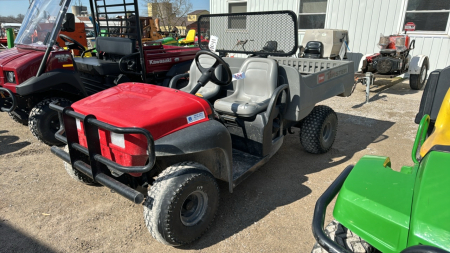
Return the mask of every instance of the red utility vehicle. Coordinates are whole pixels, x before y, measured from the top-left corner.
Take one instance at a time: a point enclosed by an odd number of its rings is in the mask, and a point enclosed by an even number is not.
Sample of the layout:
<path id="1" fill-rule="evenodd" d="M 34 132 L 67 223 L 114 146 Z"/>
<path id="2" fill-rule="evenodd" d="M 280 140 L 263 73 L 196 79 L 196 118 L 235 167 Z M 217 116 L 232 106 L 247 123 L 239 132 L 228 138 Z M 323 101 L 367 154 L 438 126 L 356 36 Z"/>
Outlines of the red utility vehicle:
<path id="1" fill-rule="evenodd" d="M 121 83 L 130 81 L 156 84 L 168 86 L 171 77 L 189 70 L 190 65 L 198 49 L 156 45 L 146 45 L 141 42 L 141 33 L 140 22 L 132 22 L 139 19 L 138 0 L 127 0 L 119 4 L 112 4 L 91 0 L 91 13 L 95 13 L 94 22 L 99 24 L 95 28 L 106 32 L 100 36 L 96 29 L 96 49 L 98 53 L 96 57 L 84 57 L 85 49 L 83 44 L 68 36 L 60 33 L 60 31 L 73 32 L 75 28 L 74 15 L 66 12 L 71 0 L 44 0 L 33 2 L 30 6 L 15 42 L 16 47 L 0 53 L 0 103 L 1 111 L 8 112 L 13 119 L 29 127 L 32 133 L 40 140 L 49 145 L 62 144 L 53 136 L 60 127 L 57 113 L 49 108 L 49 103 L 56 102 L 63 106 L 68 106 L 73 102 Z M 67 48 L 81 51 L 81 57 L 73 57 L 70 50 L 65 50 L 57 42 L 58 37 L 66 42 Z M 112 18 L 120 14 L 124 15 L 132 13 L 125 23 L 122 19 Z M 99 15 L 109 17 L 101 19 Z"/>
<path id="2" fill-rule="evenodd" d="M 217 53 L 224 56 L 229 52 L 252 55 L 247 58 L 235 58 L 221 57 L 208 50 L 198 51 L 188 74 L 177 75 L 170 83 L 171 88 L 130 82 L 121 84 L 76 102 L 65 108 L 52 104 L 51 108 L 59 112 L 65 126 L 56 135 L 58 139 L 67 144 L 65 151 L 53 145 L 51 151 L 64 161 L 65 170 L 75 179 L 86 184 L 102 184 L 137 204 L 143 204 L 145 222 L 154 239 L 168 245 L 180 245 L 189 243 L 200 237 L 209 227 L 216 214 L 220 197 L 217 180 L 228 183 L 230 192 L 247 177 L 270 160 L 281 147 L 291 128 L 299 128 L 299 138 L 303 148 L 310 153 L 324 153 L 331 149 L 337 133 L 337 115 L 330 107 L 316 104 L 333 96 L 350 96 L 353 85 L 353 62 L 322 59 L 290 58 L 297 50 L 298 40 L 297 15 L 291 11 L 204 15 L 199 18 L 199 30 L 207 24 L 212 24 L 214 35 L 220 37 L 217 41 Z M 274 45 L 267 50 L 266 41 L 256 41 L 245 48 L 235 49 L 236 41 L 247 41 L 263 34 Z M 177 80 L 182 77 L 189 77 L 189 84 L 178 90 Z M 239 29 L 229 29 L 229 20 L 234 20 L 231 27 L 252 27 L 244 33 Z M 232 71 L 239 73 L 234 75 L 236 82 L 232 82 Z M 201 49 L 207 49 L 208 45 L 200 44 Z M 266 30 L 274 31 L 265 35 Z"/>

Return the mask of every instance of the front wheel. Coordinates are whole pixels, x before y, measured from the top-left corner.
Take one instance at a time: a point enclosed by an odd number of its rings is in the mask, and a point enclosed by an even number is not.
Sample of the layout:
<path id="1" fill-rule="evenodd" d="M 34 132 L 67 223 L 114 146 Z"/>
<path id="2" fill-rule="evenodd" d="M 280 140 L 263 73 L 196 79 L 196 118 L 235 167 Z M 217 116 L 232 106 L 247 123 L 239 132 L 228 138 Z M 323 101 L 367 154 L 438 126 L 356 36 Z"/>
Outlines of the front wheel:
<path id="1" fill-rule="evenodd" d="M 14 121 L 23 125 L 26 126 L 28 125 L 29 112 L 28 112 L 24 109 L 20 108 L 16 108 L 14 111 L 10 112 L 8 112 L 8 114 Z"/>
<path id="2" fill-rule="evenodd" d="M 425 84 L 426 78 L 427 78 L 428 66 L 428 61 L 426 58 L 423 62 L 421 69 L 419 74 L 411 74 L 410 77 L 410 88 L 414 90 L 418 90 L 422 89 Z"/>
<path id="3" fill-rule="evenodd" d="M 28 121 L 28 125 L 30 130 L 35 137 L 40 141 L 48 145 L 62 145 L 62 143 L 56 139 L 55 134 L 60 128 L 60 124 L 57 112 L 49 108 L 50 103 L 55 102 L 59 105 L 63 107 L 69 106 L 72 102 L 70 100 L 63 98 L 49 98 L 51 99 L 46 99 L 40 102 L 31 110 Z"/>
<path id="4" fill-rule="evenodd" d="M 325 232 L 328 237 L 342 247 L 347 250 L 354 253 L 381 253 L 365 241 L 351 231 L 335 220 L 334 220 L 330 223 L 329 223 L 325 229 Z M 313 247 L 311 253 L 329 253 L 324 249 L 317 243 Z"/>
<path id="5" fill-rule="evenodd" d="M 204 234 L 209 227 L 215 217 L 219 201 L 219 189 L 215 179 L 207 169 L 202 165 L 192 162 L 182 162 L 169 167 L 162 172 L 151 187 L 148 194 L 149 196 L 144 204 L 144 217 L 146 225 L 153 237 L 160 242 L 167 245 L 176 246 L 188 244 L 197 239 Z"/>
<path id="6" fill-rule="evenodd" d="M 322 105 L 318 106 L 314 107 L 310 114 L 305 118 L 301 126 L 300 137 L 301 143 L 307 152 L 311 153 L 316 154 L 326 153 L 332 147 L 337 133 L 337 129 L 338 121 L 336 113 L 330 107 Z"/>

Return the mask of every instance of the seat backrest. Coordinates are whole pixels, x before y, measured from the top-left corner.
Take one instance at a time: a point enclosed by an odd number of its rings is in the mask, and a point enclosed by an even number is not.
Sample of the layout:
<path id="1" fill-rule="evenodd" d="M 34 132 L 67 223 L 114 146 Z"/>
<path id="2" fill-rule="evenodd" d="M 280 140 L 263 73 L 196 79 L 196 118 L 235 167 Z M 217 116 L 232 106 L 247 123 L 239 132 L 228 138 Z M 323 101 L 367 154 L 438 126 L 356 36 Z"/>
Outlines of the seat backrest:
<path id="1" fill-rule="evenodd" d="M 422 146 L 420 150 L 420 154 L 423 158 L 433 146 L 438 145 L 446 146 L 450 146 L 450 88 L 446 94 L 444 98 L 437 117 L 434 127 L 435 127 L 434 131 L 425 141 Z"/>
<path id="2" fill-rule="evenodd" d="M 189 31 L 186 37 L 186 41 L 194 41 L 195 39 L 195 35 L 196 31 L 194 30 L 189 30 Z"/>
<path id="3" fill-rule="evenodd" d="M 136 52 L 136 41 L 132 39 L 119 37 L 97 37 L 96 40 L 96 50 L 100 52 L 117 55 L 125 56 L 133 53 Z"/>
<path id="4" fill-rule="evenodd" d="M 197 82 L 201 76 L 202 75 L 199 69 L 198 69 L 194 60 L 191 65 L 189 75 L 189 81 L 188 85 L 182 88 L 181 90 L 187 92 L 189 92 L 196 86 Z M 202 67 L 207 68 L 211 67 L 215 62 L 216 61 L 214 58 L 204 55 L 203 55 L 199 57 L 199 61 Z M 209 90 L 214 90 L 214 92 L 219 92 L 220 88 L 219 86 L 211 82 L 208 82 L 207 84 L 198 91 L 198 93 L 202 94 L 202 90 L 208 89 Z M 216 76 L 220 81 L 222 77 L 222 71 L 220 65 L 219 66 L 215 72 Z"/>
<path id="5" fill-rule="evenodd" d="M 245 73 L 245 78 L 237 80 L 236 89 L 235 93 L 240 97 L 249 97 L 254 98 L 260 101 L 270 98 L 277 86 L 278 72 L 278 67 L 277 63 L 273 59 L 267 58 L 259 58 L 254 57 L 246 59 L 240 69 L 240 73 Z"/>

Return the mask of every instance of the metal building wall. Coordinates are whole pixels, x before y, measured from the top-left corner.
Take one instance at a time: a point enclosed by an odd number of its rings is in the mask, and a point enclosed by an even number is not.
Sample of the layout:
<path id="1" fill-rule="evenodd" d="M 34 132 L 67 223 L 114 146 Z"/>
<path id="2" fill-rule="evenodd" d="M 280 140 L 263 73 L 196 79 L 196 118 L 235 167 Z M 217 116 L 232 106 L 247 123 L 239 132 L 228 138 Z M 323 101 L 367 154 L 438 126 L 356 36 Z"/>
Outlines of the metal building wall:
<path id="1" fill-rule="evenodd" d="M 349 58 L 355 61 L 356 68 L 360 59 L 363 55 L 379 51 L 377 44 L 381 33 L 386 35 L 398 33 L 400 26 L 400 20 L 404 14 L 403 10 L 406 4 L 406 0 L 328 0 L 326 22 L 325 28 L 340 29 L 345 29 L 349 31 L 349 36 L 351 53 L 348 54 Z M 450 65 L 450 37 L 442 35 L 410 35 L 416 42 L 416 48 L 410 53 L 414 55 L 424 54 L 430 57 L 430 71 Z M 247 9 L 249 12 L 278 10 L 292 10 L 298 14 L 300 0 L 247 0 Z M 241 2 L 238 0 L 210 0 L 210 9 L 212 14 L 217 13 L 224 13 L 228 12 L 228 4 L 234 2 Z M 301 43 L 304 32 L 299 31 L 299 43 Z"/>

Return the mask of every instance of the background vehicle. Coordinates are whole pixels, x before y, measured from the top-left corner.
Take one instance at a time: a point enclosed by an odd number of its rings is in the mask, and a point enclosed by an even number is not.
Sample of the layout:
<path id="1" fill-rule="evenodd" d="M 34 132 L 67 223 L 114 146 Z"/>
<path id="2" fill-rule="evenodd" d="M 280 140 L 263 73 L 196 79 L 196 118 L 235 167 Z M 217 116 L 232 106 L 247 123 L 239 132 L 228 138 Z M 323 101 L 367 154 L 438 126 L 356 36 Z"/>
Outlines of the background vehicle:
<path id="1" fill-rule="evenodd" d="M 358 76 L 364 76 L 364 73 L 371 72 L 375 74 L 375 76 L 386 77 L 394 77 L 406 73 L 410 73 L 410 87 L 414 90 L 420 90 L 425 84 L 429 67 L 429 61 L 428 56 L 422 55 L 411 57 L 410 52 L 415 46 L 415 40 L 413 40 L 406 34 L 402 35 L 393 35 L 385 36 L 381 35 L 379 44 L 378 44 L 381 49 L 379 53 L 364 56 L 361 60 L 358 71 L 362 73 Z"/>
<path id="2" fill-rule="evenodd" d="M 75 179 L 88 184 L 102 184 L 134 202 L 144 204 L 144 220 L 153 237 L 164 244 L 173 245 L 187 244 L 197 239 L 207 230 L 215 216 L 219 200 L 219 191 L 216 180 L 227 181 L 230 191 L 256 170 L 267 162 L 280 149 L 285 137 L 292 127 L 301 128 L 300 140 L 304 148 L 310 153 L 326 153 L 333 145 L 337 129 L 337 114 L 327 106 L 314 106 L 318 102 L 336 95 L 350 96 L 353 85 L 353 63 L 348 61 L 287 58 L 297 50 L 297 16 L 292 11 L 207 15 L 199 17 L 199 30 L 210 23 L 212 34 L 221 34 L 217 47 L 218 53 L 225 54 L 233 48 L 237 36 L 244 40 L 256 36 L 272 25 L 278 26 L 271 35 L 266 37 L 272 41 L 279 40 L 277 52 L 262 51 L 263 44 L 247 47 L 249 51 L 234 51 L 243 54 L 252 54 L 259 57 L 241 58 L 223 58 L 208 50 L 198 51 L 189 73 L 175 77 L 169 86 L 176 87 L 178 78 L 189 76 L 189 84 L 180 90 L 137 83 L 124 83 L 81 100 L 65 108 L 51 104 L 51 108 L 56 109 L 64 120 L 65 139 L 59 131 L 57 138 L 67 144 L 68 153 L 55 146 L 50 150 L 65 162 L 66 171 Z M 245 36 L 239 31 L 228 31 L 227 19 L 245 16 L 246 25 L 251 28 Z M 232 83 L 232 71 L 242 73 L 236 82 Z M 135 189 L 148 189 L 147 196 Z M 314 69 L 308 66 L 321 66 Z"/>
<path id="3" fill-rule="evenodd" d="M 43 0 L 33 2 L 30 6 L 15 42 L 16 48 L 0 52 L 0 91 L 4 97 L 9 97 L 3 102 L 2 111 L 9 112 L 13 119 L 29 127 L 31 131 L 38 139 L 47 144 L 51 145 L 62 144 L 53 136 L 59 128 L 59 120 L 55 111 L 49 109 L 49 103 L 57 102 L 64 106 L 89 95 L 124 82 L 133 81 L 158 84 L 167 86 L 171 77 L 177 74 L 187 72 L 198 48 L 185 48 L 156 45 L 146 45 L 140 40 L 141 36 L 140 21 L 131 26 L 126 22 L 115 22 L 117 14 L 135 12 L 134 19 L 139 19 L 138 13 L 137 0 L 127 0 L 118 4 L 109 4 L 91 0 L 91 13 L 95 13 L 93 20 L 98 19 L 101 14 L 111 18 L 101 18 L 98 29 L 105 32 L 96 38 L 96 49 L 98 53 L 96 57 L 73 57 L 70 51 L 62 49 L 55 44 L 61 27 L 67 32 L 74 31 L 74 15 L 65 13 L 70 4 L 70 0 Z M 86 43 L 78 41 L 78 34 L 74 33 L 75 39 L 63 34 L 59 35 L 69 49 L 84 52 Z M 99 35 L 96 25 L 95 35 Z"/>
<path id="4" fill-rule="evenodd" d="M 312 252 L 316 253 L 325 252 L 414 252 L 433 253 L 450 251 L 450 241 L 448 236 L 450 232 L 450 215 L 447 208 L 450 204 L 448 179 L 450 175 L 449 167 L 450 159 L 450 140 L 449 136 L 450 116 L 450 67 L 431 73 L 422 98 L 420 109 L 417 117 L 421 119 L 412 151 L 413 166 L 403 166 L 400 172 L 392 170 L 390 157 L 364 156 L 355 166 L 349 165 L 323 194 L 316 203 L 313 221 L 313 233 L 318 243 L 314 247 Z M 339 192 L 332 216 L 337 219 L 323 229 L 325 212 L 328 205 Z M 433 131 L 427 131 L 429 125 Z M 430 120 L 436 123 L 430 125 Z"/>

